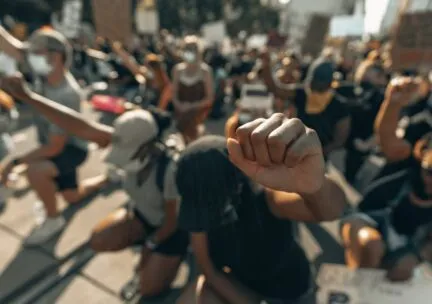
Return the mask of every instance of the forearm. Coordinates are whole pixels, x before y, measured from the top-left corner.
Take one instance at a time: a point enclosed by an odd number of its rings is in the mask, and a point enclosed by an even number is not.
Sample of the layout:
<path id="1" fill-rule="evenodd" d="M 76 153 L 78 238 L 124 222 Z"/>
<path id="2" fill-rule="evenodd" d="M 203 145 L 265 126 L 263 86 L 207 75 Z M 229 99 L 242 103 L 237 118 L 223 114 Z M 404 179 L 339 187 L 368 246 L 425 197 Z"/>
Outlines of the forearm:
<path id="1" fill-rule="evenodd" d="M 0 50 L 4 51 L 5 53 L 19 61 L 22 60 L 22 55 L 23 57 L 22 51 L 24 50 L 25 46 L 22 42 L 15 38 L 1 26 L 0 27 Z"/>
<path id="2" fill-rule="evenodd" d="M 338 219 L 342 214 L 346 206 L 347 202 L 345 194 L 339 185 L 333 180 L 329 177 L 325 176 L 324 182 L 322 186 L 319 190 L 314 193 L 310 194 L 300 194 L 304 200 L 306 205 L 318 221 L 332 221 Z"/>
<path id="3" fill-rule="evenodd" d="M 41 114 L 46 117 L 50 121 L 69 133 L 82 139 L 90 141 L 96 141 L 92 136 L 92 129 L 96 129 L 92 122 L 87 121 L 81 117 L 80 113 L 58 103 L 48 99 L 35 93 L 31 93 L 22 101 L 32 106 Z M 112 129 L 109 127 L 98 123 L 97 128 L 108 135 L 108 134 L 112 134 Z M 97 142 L 100 146 L 107 146 L 110 142 L 109 136 Z"/>
<path id="4" fill-rule="evenodd" d="M 166 222 L 160 227 L 160 228 L 156 230 L 152 236 L 153 239 L 156 244 L 160 244 L 164 242 L 166 240 L 175 232 L 177 227 L 176 223 Z"/>
<path id="5" fill-rule="evenodd" d="M 270 92 L 272 92 L 275 96 L 276 97 L 281 99 L 284 100 L 288 99 L 292 97 L 294 93 L 295 87 L 294 85 L 283 85 L 278 85 L 275 81 L 273 77 L 271 67 L 269 66 L 264 66 L 263 69 L 263 79 Z"/>
<path id="6" fill-rule="evenodd" d="M 402 108 L 401 106 L 396 104 L 392 104 L 389 100 L 384 101 L 378 114 L 375 123 L 375 131 L 381 144 L 385 146 L 389 142 L 396 140 L 398 140 L 396 133 L 397 126 L 399 121 Z"/>
<path id="7" fill-rule="evenodd" d="M 396 133 L 397 128 L 399 121 L 402 108 L 400 105 L 391 103 L 392 102 L 386 99 L 382 105 L 375 122 L 375 132 L 382 151 L 389 161 L 397 161 L 405 159 L 411 155 L 411 145 L 402 138 L 399 138 Z"/>

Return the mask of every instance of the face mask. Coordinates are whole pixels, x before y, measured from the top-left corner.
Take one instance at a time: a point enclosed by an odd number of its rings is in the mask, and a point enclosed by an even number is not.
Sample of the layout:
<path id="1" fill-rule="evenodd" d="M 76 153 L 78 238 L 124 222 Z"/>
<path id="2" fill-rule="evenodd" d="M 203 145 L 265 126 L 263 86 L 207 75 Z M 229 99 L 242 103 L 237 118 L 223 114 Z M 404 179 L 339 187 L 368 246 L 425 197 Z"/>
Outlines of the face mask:
<path id="1" fill-rule="evenodd" d="M 195 53 L 191 51 L 185 51 L 183 55 L 184 60 L 188 63 L 194 63 L 196 61 L 197 57 L 196 53 Z"/>
<path id="2" fill-rule="evenodd" d="M 53 68 L 48 62 L 46 57 L 42 55 L 29 54 L 27 58 L 30 65 L 32 69 L 37 75 L 42 76 L 46 76 L 50 74 L 52 72 Z"/>

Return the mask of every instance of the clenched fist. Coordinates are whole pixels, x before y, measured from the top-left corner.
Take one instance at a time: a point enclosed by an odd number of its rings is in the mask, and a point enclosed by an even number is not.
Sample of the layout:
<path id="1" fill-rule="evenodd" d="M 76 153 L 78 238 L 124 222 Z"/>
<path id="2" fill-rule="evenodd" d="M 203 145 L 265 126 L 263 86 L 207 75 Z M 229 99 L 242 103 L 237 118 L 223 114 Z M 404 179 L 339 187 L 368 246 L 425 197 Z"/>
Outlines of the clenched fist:
<path id="1" fill-rule="evenodd" d="M 235 131 L 228 133 L 232 135 L 228 140 L 228 148 L 231 161 L 248 176 L 255 181 L 271 189 L 290 192 L 309 194 L 316 192 L 322 187 L 325 175 L 325 165 L 321 143 L 315 131 L 306 127 L 300 119 L 288 119 L 281 112 L 273 115 L 268 119 L 258 119 L 242 126 Z"/>

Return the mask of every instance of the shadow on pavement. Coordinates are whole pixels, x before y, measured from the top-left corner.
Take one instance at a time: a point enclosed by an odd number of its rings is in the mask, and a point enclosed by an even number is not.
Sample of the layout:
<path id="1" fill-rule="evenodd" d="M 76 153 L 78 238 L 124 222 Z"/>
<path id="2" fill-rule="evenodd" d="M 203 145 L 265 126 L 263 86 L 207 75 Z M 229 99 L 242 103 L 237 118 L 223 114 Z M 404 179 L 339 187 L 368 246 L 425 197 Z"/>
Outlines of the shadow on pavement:
<path id="1" fill-rule="evenodd" d="M 314 264 L 315 268 L 318 270 L 323 263 L 344 264 L 344 252 L 343 248 L 335 238 L 324 228 L 319 225 L 313 224 L 306 224 L 306 226 L 309 231 L 321 247 L 321 254 L 315 259 Z"/>

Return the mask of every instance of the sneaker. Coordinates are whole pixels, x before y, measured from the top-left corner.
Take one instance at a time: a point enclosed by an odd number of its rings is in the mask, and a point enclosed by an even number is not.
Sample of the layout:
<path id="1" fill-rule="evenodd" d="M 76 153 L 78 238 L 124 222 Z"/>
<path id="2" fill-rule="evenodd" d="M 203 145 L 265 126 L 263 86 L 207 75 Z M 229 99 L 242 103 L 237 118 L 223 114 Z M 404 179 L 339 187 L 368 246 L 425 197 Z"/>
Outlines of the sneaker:
<path id="1" fill-rule="evenodd" d="M 25 245 L 30 246 L 39 245 L 44 243 L 48 241 L 56 235 L 62 231 L 66 224 L 65 219 L 61 216 L 54 218 L 47 218 L 41 225 L 34 229 L 30 236 L 25 240 Z"/>

